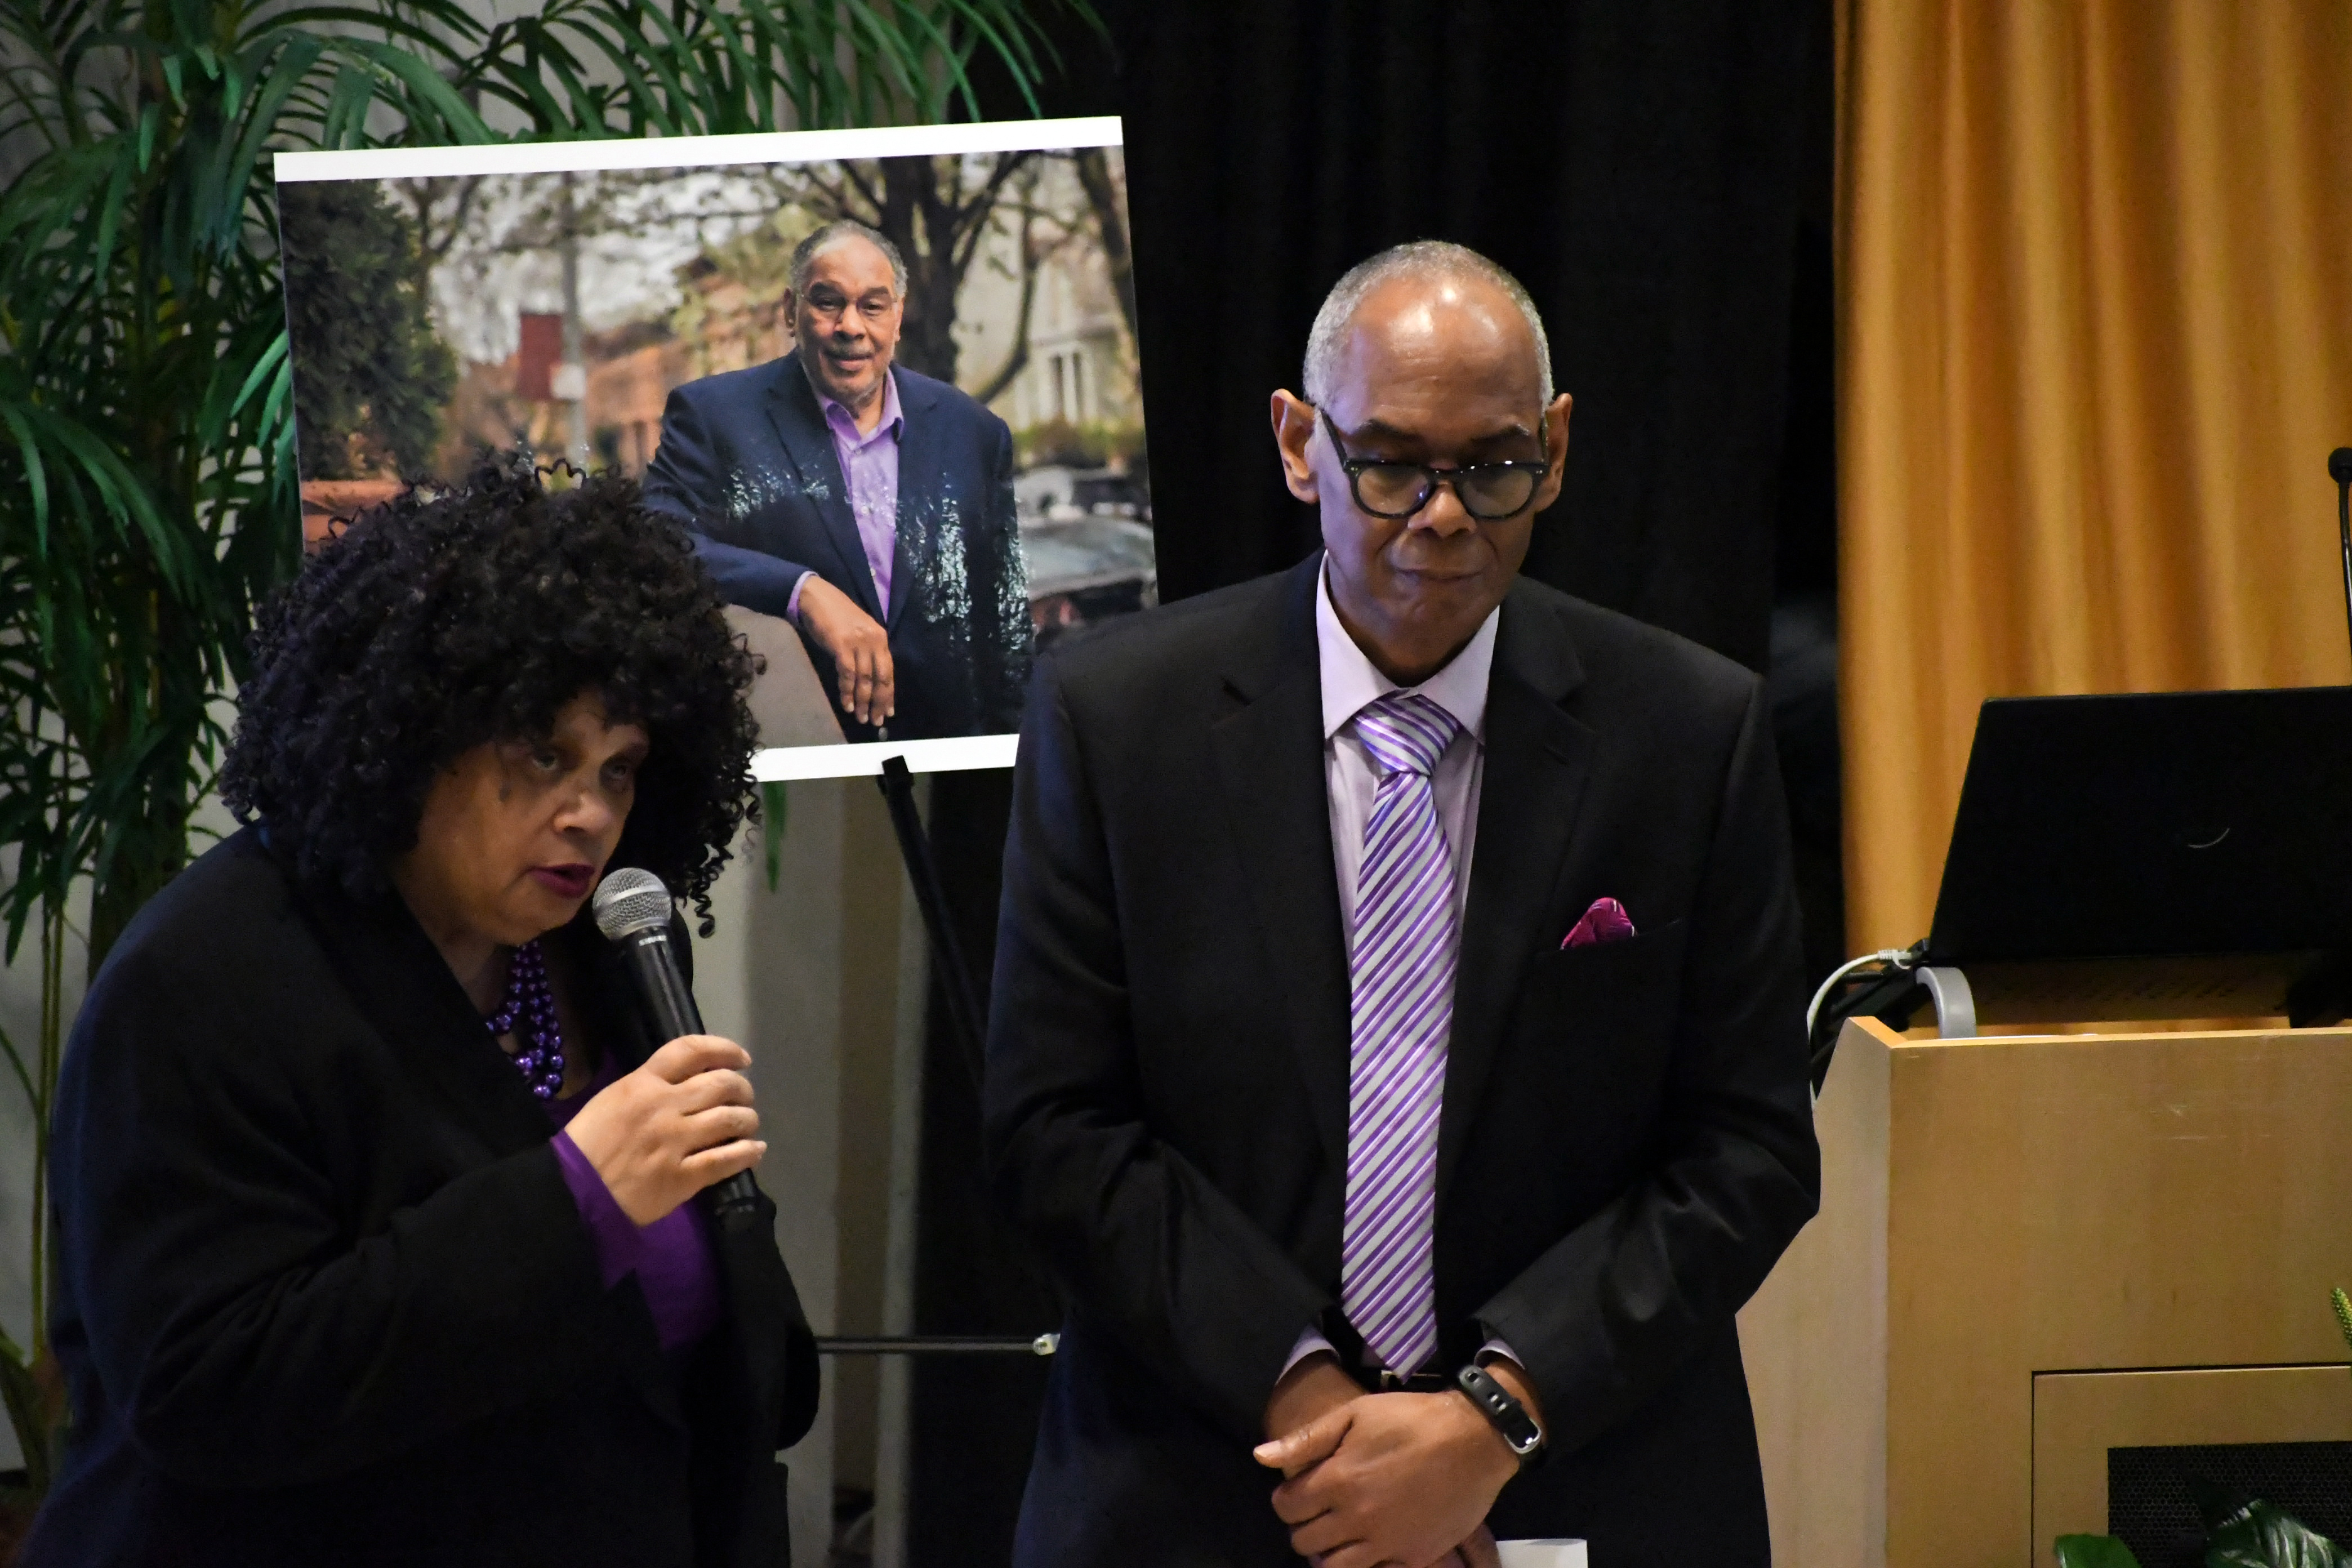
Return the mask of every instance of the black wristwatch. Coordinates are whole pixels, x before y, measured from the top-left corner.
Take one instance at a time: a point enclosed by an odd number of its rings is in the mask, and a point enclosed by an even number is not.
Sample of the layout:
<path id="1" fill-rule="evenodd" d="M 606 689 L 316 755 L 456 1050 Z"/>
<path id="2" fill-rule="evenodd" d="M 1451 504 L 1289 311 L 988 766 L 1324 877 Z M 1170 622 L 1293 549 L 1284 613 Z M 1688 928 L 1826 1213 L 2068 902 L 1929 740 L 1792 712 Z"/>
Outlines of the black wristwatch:
<path id="1" fill-rule="evenodd" d="M 1522 1473 L 1537 1463 L 1544 1453 L 1545 1438 L 1541 1429 L 1528 1413 L 1524 1405 L 1482 1367 L 1475 1364 L 1464 1366 L 1456 1375 L 1456 1385 L 1497 1430 L 1518 1460 Z"/>

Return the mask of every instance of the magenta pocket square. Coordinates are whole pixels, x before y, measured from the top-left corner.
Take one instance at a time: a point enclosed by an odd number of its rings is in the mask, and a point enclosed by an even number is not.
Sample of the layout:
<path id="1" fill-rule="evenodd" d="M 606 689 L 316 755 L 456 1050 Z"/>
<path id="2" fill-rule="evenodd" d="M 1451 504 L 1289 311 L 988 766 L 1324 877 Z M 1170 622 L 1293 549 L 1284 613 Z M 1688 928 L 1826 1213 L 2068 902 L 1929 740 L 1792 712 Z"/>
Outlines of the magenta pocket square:
<path id="1" fill-rule="evenodd" d="M 1635 929 L 1622 905 L 1615 898 L 1598 899 L 1569 931 L 1561 943 L 1563 949 L 1604 943 L 1629 939 L 1635 935 Z"/>

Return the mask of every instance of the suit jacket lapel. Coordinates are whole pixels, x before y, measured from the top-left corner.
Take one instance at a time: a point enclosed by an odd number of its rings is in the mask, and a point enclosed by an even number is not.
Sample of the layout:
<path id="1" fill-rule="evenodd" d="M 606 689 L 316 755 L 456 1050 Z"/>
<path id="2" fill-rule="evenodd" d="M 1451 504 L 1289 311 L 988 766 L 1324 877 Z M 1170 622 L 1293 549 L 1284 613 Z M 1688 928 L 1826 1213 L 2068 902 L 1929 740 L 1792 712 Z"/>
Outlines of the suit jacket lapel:
<path id="1" fill-rule="evenodd" d="M 830 429 L 826 426 L 817 396 L 795 351 L 780 359 L 769 402 L 770 419 L 802 483 L 803 492 L 815 508 L 837 559 L 825 575 L 830 583 L 848 593 L 878 622 L 884 616 L 850 503 L 846 482 Z"/>
<path id="2" fill-rule="evenodd" d="M 886 626 L 894 631 L 910 596 L 918 564 L 935 546 L 929 537 L 930 530 L 946 525 L 941 499 L 934 485 L 941 467 L 938 456 L 940 428 L 936 415 L 937 401 L 929 388 L 907 375 L 897 376 L 902 420 L 898 456 L 898 477 L 893 568 Z"/>
<path id="3" fill-rule="evenodd" d="M 1498 632 L 1486 713 L 1485 761 L 1469 890 L 1464 923 L 1441 1120 L 1438 1199 L 1443 1202 L 1530 961 L 1545 938 L 1544 921 L 1598 745 L 1594 732 L 1568 714 L 1559 703 L 1583 679 L 1570 636 L 1555 614 L 1516 590 L 1506 599 Z"/>
<path id="4" fill-rule="evenodd" d="M 1322 727 L 1322 707 L 1312 608 L 1318 554 L 1291 574 L 1262 641 L 1236 649 L 1227 667 L 1227 689 L 1238 705 L 1211 726 L 1212 742 L 1227 816 L 1237 843 L 1262 948 L 1268 955 L 1318 1133 L 1336 1169 L 1346 1169 L 1350 995 L 1330 842 Z"/>
<path id="5" fill-rule="evenodd" d="M 446 962 L 396 894 L 358 901 L 332 889 L 297 886 L 297 896 L 338 974 L 378 1031 L 455 1119 L 468 1126 L 500 1155 L 517 1152 L 550 1138 L 548 1117 L 509 1060 L 499 1052 Z"/>

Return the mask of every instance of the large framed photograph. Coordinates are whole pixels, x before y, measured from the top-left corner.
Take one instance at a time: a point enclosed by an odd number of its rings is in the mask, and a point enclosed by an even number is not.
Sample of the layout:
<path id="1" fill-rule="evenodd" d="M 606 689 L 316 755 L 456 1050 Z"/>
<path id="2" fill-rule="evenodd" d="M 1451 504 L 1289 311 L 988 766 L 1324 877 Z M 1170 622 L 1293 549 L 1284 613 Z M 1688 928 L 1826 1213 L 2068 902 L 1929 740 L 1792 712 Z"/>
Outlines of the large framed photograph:
<path id="1" fill-rule="evenodd" d="M 1157 590 L 1119 125 L 1107 119 L 764 135 L 280 154 L 277 165 L 306 531 L 313 538 L 408 486 L 454 483 L 483 459 L 537 462 L 555 476 L 615 467 L 641 479 L 648 504 L 680 519 L 765 667 L 753 699 L 763 738 L 755 771 L 768 780 L 871 774 L 893 753 L 918 772 L 1011 764 L 1025 676 L 1037 647 L 1076 628 L 1153 605 Z"/>

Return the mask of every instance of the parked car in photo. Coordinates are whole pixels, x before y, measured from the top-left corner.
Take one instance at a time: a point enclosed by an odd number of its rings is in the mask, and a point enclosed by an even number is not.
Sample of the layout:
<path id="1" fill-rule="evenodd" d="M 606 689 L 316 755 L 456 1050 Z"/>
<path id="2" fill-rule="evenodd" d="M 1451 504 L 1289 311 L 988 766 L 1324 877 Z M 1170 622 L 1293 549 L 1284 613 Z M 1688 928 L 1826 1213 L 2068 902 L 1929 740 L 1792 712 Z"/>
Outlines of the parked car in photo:
<path id="1" fill-rule="evenodd" d="M 1105 617 L 1151 606 L 1157 603 L 1156 561 L 1147 488 L 1138 476 L 1116 469 L 1079 469 L 1046 464 L 1015 477 L 1014 486 L 1022 543 L 1028 572 L 1030 608 L 1038 647 L 1043 648 L 1061 635 Z"/>

